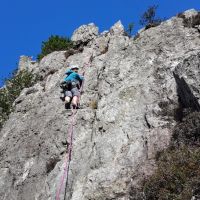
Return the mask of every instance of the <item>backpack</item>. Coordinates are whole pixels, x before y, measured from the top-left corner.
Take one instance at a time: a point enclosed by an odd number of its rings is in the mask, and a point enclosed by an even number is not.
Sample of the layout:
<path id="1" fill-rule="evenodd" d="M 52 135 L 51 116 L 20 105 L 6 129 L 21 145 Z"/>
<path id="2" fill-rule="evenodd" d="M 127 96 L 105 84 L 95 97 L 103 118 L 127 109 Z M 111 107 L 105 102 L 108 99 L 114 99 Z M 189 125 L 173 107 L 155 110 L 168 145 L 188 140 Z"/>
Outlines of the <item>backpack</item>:
<path id="1" fill-rule="evenodd" d="M 60 85 L 60 86 L 64 91 L 67 90 L 71 90 L 72 88 L 72 82 L 70 81 L 63 81 Z"/>

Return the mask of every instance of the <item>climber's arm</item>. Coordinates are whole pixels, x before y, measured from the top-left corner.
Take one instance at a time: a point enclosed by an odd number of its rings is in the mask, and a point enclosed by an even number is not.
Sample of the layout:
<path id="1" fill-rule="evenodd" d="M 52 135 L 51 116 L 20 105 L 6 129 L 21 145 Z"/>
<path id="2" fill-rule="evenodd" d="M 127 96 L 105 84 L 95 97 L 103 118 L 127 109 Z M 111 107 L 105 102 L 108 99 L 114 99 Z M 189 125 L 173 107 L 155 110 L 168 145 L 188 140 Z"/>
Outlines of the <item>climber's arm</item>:
<path id="1" fill-rule="evenodd" d="M 68 69 L 65 73 L 67 75 L 69 75 L 74 72 L 70 69 Z"/>
<path id="2" fill-rule="evenodd" d="M 84 80 L 84 77 L 78 74 L 78 77 L 81 82 Z"/>
<path id="3" fill-rule="evenodd" d="M 64 79 L 64 82 L 67 82 L 68 80 L 69 75 L 73 73 L 74 72 L 70 69 L 69 69 L 65 72 L 66 76 Z"/>

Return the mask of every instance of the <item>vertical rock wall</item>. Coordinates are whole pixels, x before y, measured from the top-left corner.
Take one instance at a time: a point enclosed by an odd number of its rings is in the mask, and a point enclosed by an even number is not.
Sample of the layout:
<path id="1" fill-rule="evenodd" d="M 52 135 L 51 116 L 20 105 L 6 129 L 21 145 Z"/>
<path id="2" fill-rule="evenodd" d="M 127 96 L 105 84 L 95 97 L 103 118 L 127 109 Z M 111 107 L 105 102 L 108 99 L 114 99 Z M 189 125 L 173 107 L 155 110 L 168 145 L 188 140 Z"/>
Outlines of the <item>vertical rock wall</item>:
<path id="1" fill-rule="evenodd" d="M 176 123 L 176 111 L 180 104 L 180 100 L 177 91 L 177 83 L 173 74 L 176 73 L 178 77 L 184 79 L 198 103 L 200 95 L 199 74 L 200 37 L 197 29 L 184 27 L 182 18 L 175 17 L 164 22 L 160 26 L 143 31 L 137 39 L 127 37 L 120 22 L 116 23 L 108 32 L 98 34 L 98 28 L 93 24 L 83 26 L 76 30 L 72 38 L 76 42 L 85 44 L 83 53 L 77 53 L 66 58 L 66 51 L 54 52 L 42 59 L 40 63 L 30 70 L 38 73 L 43 77 L 43 81 L 37 83 L 34 87 L 23 90 L 16 102 L 16 108 L 0 132 L 0 199 L 21 200 L 50 200 L 55 199 L 55 192 L 63 172 L 64 160 L 66 154 L 68 130 L 70 123 L 71 112 L 64 109 L 64 105 L 59 98 L 59 84 L 63 77 L 68 64 L 78 64 L 83 72 L 83 65 L 93 55 L 92 65 L 86 69 L 84 92 L 81 101 L 82 107 L 75 115 L 76 121 L 74 135 L 72 160 L 70 168 L 68 189 L 62 192 L 61 199 L 82 200 L 104 200 L 109 199 L 126 200 L 135 198 L 131 188 L 139 186 L 140 180 L 152 173 L 154 166 L 154 159 L 156 152 L 165 148 L 169 143 L 173 127 Z"/>

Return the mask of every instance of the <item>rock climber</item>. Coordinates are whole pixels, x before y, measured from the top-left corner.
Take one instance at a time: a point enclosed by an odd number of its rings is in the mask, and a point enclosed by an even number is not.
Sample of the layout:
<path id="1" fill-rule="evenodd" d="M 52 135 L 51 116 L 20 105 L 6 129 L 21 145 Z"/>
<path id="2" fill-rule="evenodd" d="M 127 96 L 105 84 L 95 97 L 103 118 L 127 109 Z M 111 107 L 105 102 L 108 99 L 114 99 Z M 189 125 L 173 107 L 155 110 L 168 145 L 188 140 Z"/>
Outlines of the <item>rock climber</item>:
<path id="1" fill-rule="evenodd" d="M 61 88 L 63 89 L 64 96 L 63 100 L 65 101 L 65 107 L 66 109 L 70 109 L 71 105 L 71 103 L 73 108 L 78 108 L 79 104 L 80 91 L 79 91 L 81 87 L 82 83 L 84 79 L 84 77 L 78 74 L 79 67 L 77 65 L 73 65 L 69 70 L 67 70 L 65 74 L 67 75 L 64 80 L 61 84 Z"/>

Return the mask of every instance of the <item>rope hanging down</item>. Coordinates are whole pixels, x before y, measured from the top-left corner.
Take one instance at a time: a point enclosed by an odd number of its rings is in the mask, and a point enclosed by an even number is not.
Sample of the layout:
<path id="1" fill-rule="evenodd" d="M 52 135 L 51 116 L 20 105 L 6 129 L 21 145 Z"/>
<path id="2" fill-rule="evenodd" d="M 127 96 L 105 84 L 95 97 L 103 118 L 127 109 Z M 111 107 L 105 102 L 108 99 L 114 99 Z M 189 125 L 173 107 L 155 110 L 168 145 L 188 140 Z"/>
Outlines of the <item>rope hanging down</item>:
<path id="1" fill-rule="evenodd" d="M 67 150 L 68 156 L 67 154 L 65 160 L 64 165 L 64 171 L 62 176 L 60 180 L 60 184 L 58 190 L 57 188 L 56 196 L 56 200 L 60 200 L 60 195 L 62 191 L 64 182 L 66 178 L 65 188 L 67 188 L 68 182 L 69 173 L 70 163 L 72 155 L 73 136 L 74 132 L 75 118 L 75 109 L 72 108 L 72 114 L 70 126 L 68 131 L 69 133 L 69 144 Z M 89 62 L 84 64 L 83 69 L 82 77 L 83 76 L 85 75 L 86 67 L 86 66 L 90 66 L 92 61 L 93 56 L 91 56 Z M 82 93 L 84 84 L 84 79 L 83 81 L 80 89 L 80 93 Z M 81 95 L 79 101 L 79 103 L 81 99 Z"/>
<path id="2" fill-rule="evenodd" d="M 67 154 L 65 160 L 64 172 L 60 180 L 60 185 L 58 190 L 57 191 L 56 196 L 56 200 L 60 200 L 60 195 L 62 191 L 63 186 L 65 178 L 66 178 L 66 188 L 68 183 L 68 178 L 70 163 L 71 159 L 72 147 L 73 134 L 74 130 L 73 132 L 74 126 L 74 115 L 75 113 L 73 108 L 72 110 L 72 114 L 71 123 L 69 129 L 69 133 L 70 139 L 67 151 L 68 152 L 68 156 Z"/>

